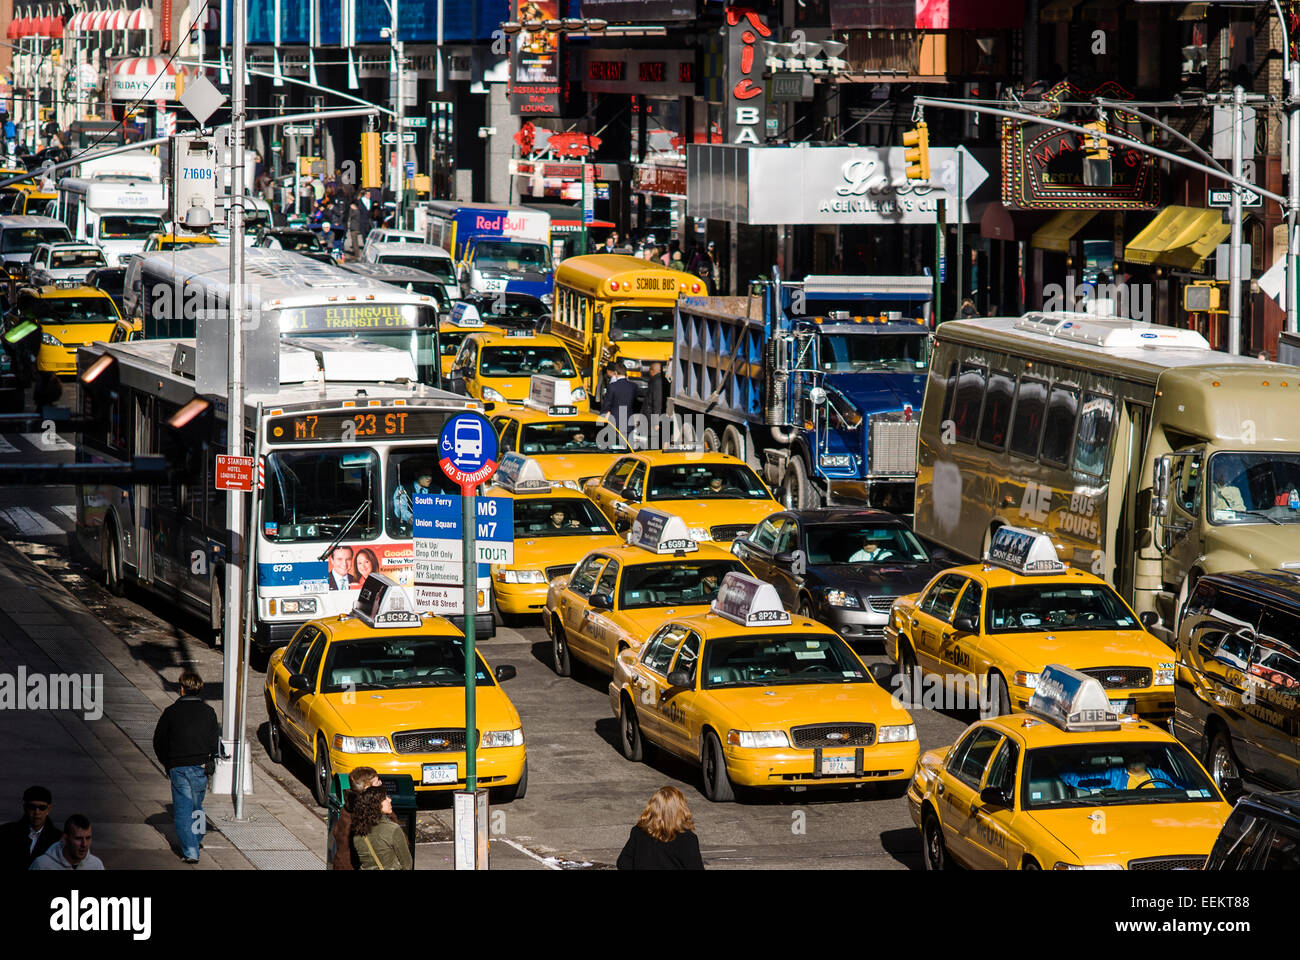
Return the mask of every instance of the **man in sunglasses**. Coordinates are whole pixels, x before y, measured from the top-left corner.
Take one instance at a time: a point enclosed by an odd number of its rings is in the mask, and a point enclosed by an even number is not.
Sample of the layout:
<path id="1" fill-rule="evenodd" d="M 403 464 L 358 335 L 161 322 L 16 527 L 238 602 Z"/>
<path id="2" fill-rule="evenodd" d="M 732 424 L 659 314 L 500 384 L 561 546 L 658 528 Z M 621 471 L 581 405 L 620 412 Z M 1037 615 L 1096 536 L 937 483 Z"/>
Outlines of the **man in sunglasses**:
<path id="1" fill-rule="evenodd" d="M 23 818 L 0 826 L 0 870 L 27 870 L 34 860 L 42 855 L 61 838 L 61 833 L 49 818 L 52 802 L 52 792 L 43 786 L 30 786 L 23 795 Z"/>

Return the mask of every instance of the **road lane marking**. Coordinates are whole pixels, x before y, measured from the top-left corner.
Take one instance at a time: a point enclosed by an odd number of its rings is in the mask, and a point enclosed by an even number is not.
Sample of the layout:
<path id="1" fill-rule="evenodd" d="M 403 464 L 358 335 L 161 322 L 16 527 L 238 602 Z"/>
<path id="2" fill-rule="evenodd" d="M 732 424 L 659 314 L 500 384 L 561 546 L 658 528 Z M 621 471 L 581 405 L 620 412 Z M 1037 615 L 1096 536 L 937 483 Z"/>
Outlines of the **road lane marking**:
<path id="1" fill-rule="evenodd" d="M 13 507 L 0 510 L 0 516 L 21 535 L 28 536 L 45 536 L 58 535 L 64 532 L 61 528 L 43 516 L 25 507 Z"/>
<path id="2" fill-rule="evenodd" d="M 558 871 L 564 868 L 552 858 L 545 858 L 537 854 L 511 839 L 504 837 L 496 837 L 495 840 L 502 842 L 508 845 L 549 869 Z"/>

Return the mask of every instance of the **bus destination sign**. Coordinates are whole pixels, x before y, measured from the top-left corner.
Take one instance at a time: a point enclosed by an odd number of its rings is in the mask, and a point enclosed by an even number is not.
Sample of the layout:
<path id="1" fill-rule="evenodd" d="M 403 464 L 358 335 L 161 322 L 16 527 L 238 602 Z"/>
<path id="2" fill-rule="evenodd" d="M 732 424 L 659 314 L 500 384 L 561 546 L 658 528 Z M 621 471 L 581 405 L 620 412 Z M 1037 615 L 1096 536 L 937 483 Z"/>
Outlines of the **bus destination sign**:
<path id="1" fill-rule="evenodd" d="M 286 308 L 279 311 L 280 332 L 310 331 L 410 329 L 422 325 L 422 320 L 431 323 L 436 313 L 421 317 L 421 307 L 415 304 L 344 303 L 304 308 Z"/>
<path id="2" fill-rule="evenodd" d="M 446 420 L 446 413 L 410 408 L 360 408 L 353 410 L 334 410 L 273 417 L 267 420 L 267 443 L 279 444 L 323 442 L 340 443 L 378 439 L 414 439 L 438 437 Z"/>

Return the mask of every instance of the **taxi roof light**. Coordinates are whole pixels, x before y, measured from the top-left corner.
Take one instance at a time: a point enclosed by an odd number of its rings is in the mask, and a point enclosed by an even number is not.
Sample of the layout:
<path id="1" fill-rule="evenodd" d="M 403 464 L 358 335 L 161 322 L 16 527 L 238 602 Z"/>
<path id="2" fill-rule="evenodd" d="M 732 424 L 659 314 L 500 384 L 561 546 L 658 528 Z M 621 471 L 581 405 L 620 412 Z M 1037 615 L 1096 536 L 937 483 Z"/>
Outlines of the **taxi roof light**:
<path id="1" fill-rule="evenodd" d="M 1031 530 L 1009 526 L 1002 526 L 994 533 L 988 550 L 984 558 L 985 562 L 1027 575 L 1059 574 L 1065 572 L 1066 566 L 1059 558 L 1051 541 L 1047 535 Z"/>
<path id="2" fill-rule="evenodd" d="M 738 572 L 729 572 L 724 576 L 715 599 L 711 605 L 712 612 L 747 627 L 788 625 L 792 622 L 789 613 L 785 608 L 774 586 Z"/>
<path id="3" fill-rule="evenodd" d="M 473 304 L 462 301 L 455 304 L 451 311 L 449 319 L 452 324 L 461 327 L 481 327 L 485 326 L 484 322 L 477 307 Z"/>
<path id="4" fill-rule="evenodd" d="M 414 604 L 401 586 L 382 574 L 372 574 L 363 582 L 351 612 L 372 628 L 400 628 L 419 624 L 420 620 L 414 609 Z"/>
<path id="5" fill-rule="evenodd" d="M 674 441 L 670 440 L 665 442 L 661 445 L 661 452 L 666 453 L 691 452 L 704 452 L 704 446 L 702 442 L 694 441 Z"/>
<path id="6" fill-rule="evenodd" d="M 1110 702 L 1099 680 L 1059 664 L 1050 664 L 1040 674 L 1033 694 L 1026 707 L 1027 711 L 1066 731 L 1078 732 L 1120 730 L 1119 715 Z"/>
<path id="7" fill-rule="evenodd" d="M 698 551 L 698 544 L 691 536 L 685 522 L 681 517 L 651 508 L 642 508 L 635 516 L 628 537 L 628 543 L 658 554 L 677 554 Z"/>
<path id="8" fill-rule="evenodd" d="M 524 404 L 527 408 L 541 410 L 553 416 L 568 415 L 575 415 L 579 412 L 572 396 L 572 386 L 568 381 L 550 375 L 536 374 L 531 376 L 529 395 Z"/>
<path id="9" fill-rule="evenodd" d="M 510 492 L 539 491 L 549 491 L 553 485 L 546 479 L 538 461 L 517 452 L 508 452 L 501 459 L 494 480 L 495 484 Z"/>

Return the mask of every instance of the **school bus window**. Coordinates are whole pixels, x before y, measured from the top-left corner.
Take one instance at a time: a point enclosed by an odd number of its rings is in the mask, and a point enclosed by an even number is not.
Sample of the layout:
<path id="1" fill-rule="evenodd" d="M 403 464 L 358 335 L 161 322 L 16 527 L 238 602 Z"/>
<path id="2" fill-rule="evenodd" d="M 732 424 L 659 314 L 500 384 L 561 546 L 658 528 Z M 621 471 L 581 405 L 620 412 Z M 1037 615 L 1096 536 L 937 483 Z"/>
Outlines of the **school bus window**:
<path id="1" fill-rule="evenodd" d="M 1010 419 L 1015 383 L 1011 374 L 1007 371 L 991 370 L 985 399 L 980 431 L 980 443 L 1000 450 L 1005 447 L 1007 429 Z"/>
<path id="2" fill-rule="evenodd" d="M 956 432 L 958 439 L 970 442 L 974 441 L 984 393 L 985 381 L 985 371 L 983 367 L 964 365 L 958 379 L 951 416 L 956 425 Z"/>
<path id="3" fill-rule="evenodd" d="M 1078 401 L 1079 395 L 1077 390 L 1059 385 L 1053 385 L 1049 398 L 1046 420 L 1046 425 L 1040 457 L 1045 462 L 1064 467 L 1068 464 L 1073 441 L 1078 409 Z"/>
<path id="4" fill-rule="evenodd" d="M 1106 467 L 1114 408 L 1112 398 L 1100 394 L 1088 393 L 1085 397 L 1081 415 L 1075 449 L 1074 469 L 1097 476 L 1102 476 Z"/>
<path id="5" fill-rule="evenodd" d="M 1022 377 L 1019 383 L 1009 446 L 1012 453 L 1032 459 L 1037 456 L 1045 416 L 1047 392 L 1047 382 L 1029 377 Z"/>

